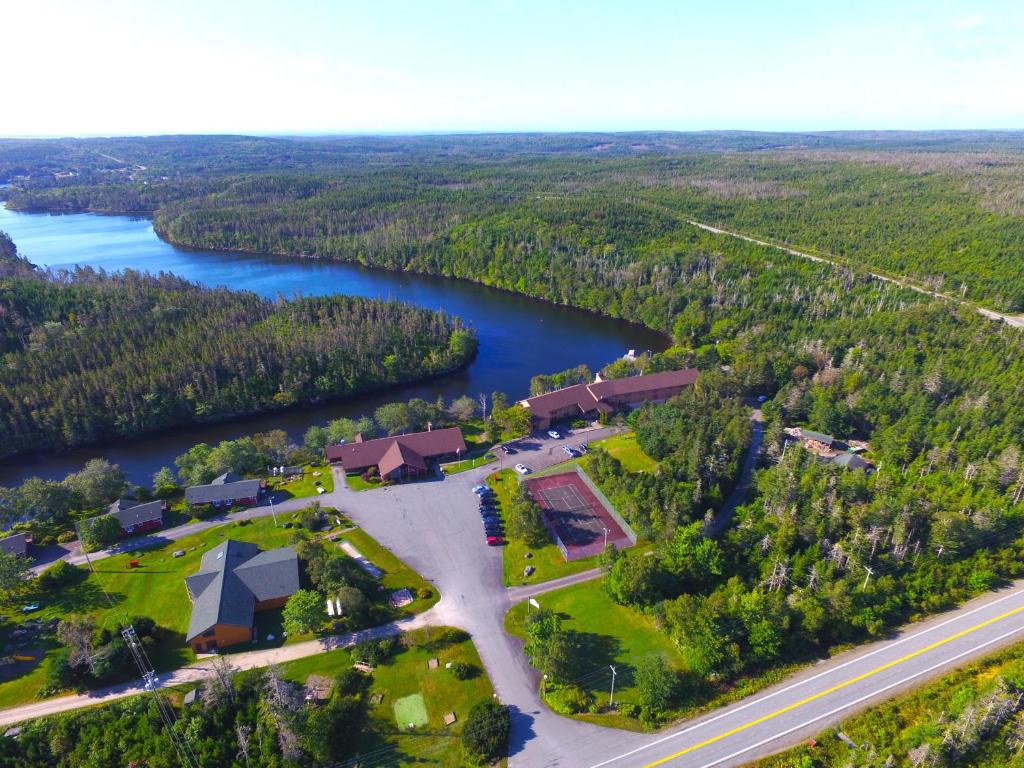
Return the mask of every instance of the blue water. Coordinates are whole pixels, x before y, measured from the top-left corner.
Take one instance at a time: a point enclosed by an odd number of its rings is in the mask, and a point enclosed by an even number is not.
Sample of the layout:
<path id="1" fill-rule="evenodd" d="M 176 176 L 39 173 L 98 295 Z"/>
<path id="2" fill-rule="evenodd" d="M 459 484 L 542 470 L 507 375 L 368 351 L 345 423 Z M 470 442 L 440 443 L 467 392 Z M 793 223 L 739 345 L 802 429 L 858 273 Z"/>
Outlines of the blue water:
<path id="1" fill-rule="evenodd" d="M 342 416 L 356 416 L 373 411 L 382 402 L 421 397 L 430 400 L 502 391 L 515 398 L 527 395 L 530 378 L 537 373 L 558 371 L 585 362 L 595 370 L 630 349 L 664 349 L 667 340 L 643 327 L 457 280 L 370 269 L 348 264 L 184 249 L 158 239 L 149 220 L 90 214 L 56 215 L 16 213 L 0 207 L 0 229 L 12 236 L 21 254 L 39 266 L 59 269 L 81 264 L 112 271 L 129 268 L 149 272 L 167 271 L 205 285 L 252 291 L 266 297 L 342 293 L 367 297 L 392 298 L 457 315 L 475 328 L 481 345 L 478 357 L 466 370 L 430 382 L 395 388 L 384 393 L 199 426 L 52 455 L 18 459 L 0 467 L 0 484 L 12 485 L 31 475 L 60 478 L 96 455 L 120 464 L 134 483 L 149 482 L 153 473 L 197 442 L 213 442 L 271 429 L 285 429 L 298 440 L 308 426 Z"/>

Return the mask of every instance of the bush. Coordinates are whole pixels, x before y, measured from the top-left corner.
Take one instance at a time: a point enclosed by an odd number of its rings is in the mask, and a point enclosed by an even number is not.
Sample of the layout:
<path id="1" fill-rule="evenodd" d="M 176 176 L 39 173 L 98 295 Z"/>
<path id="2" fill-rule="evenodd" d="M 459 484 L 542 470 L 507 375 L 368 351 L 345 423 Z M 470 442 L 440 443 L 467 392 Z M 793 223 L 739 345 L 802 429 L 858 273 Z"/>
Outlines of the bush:
<path id="1" fill-rule="evenodd" d="M 348 668 L 341 671 L 335 680 L 335 691 L 338 695 L 347 696 L 352 696 L 362 691 L 369 680 L 369 677 L 352 668 Z"/>
<path id="2" fill-rule="evenodd" d="M 575 685 L 566 685 L 548 693 L 547 701 L 553 710 L 564 715 L 577 714 L 589 710 L 594 701 L 592 694 Z"/>
<path id="3" fill-rule="evenodd" d="M 352 655 L 354 661 L 360 661 L 375 666 L 389 659 L 395 652 L 397 645 L 395 638 L 388 637 L 377 640 L 366 640 L 359 643 L 353 648 Z"/>
<path id="4" fill-rule="evenodd" d="M 452 663 L 449 670 L 452 676 L 461 681 L 469 680 L 477 677 L 480 671 L 478 667 L 472 664 L 457 661 Z"/>
<path id="5" fill-rule="evenodd" d="M 474 705 L 470 711 L 463 728 L 461 738 L 464 748 L 474 757 L 483 762 L 491 762 L 503 756 L 507 750 L 509 731 L 509 712 L 507 707 L 494 701 L 484 700 Z"/>
<path id="6" fill-rule="evenodd" d="M 80 526 L 82 545 L 87 552 L 96 551 L 119 540 L 122 535 L 121 525 L 113 516 L 107 514 L 82 522 Z"/>
<path id="7" fill-rule="evenodd" d="M 63 532 L 59 534 L 56 538 L 57 543 L 69 543 L 75 541 L 77 538 L 77 533 L 73 530 L 69 530 Z"/>
<path id="8" fill-rule="evenodd" d="M 49 590 L 77 583 L 86 577 L 86 571 L 62 560 L 56 562 L 41 573 L 37 579 L 37 584 L 41 589 Z"/>
<path id="9" fill-rule="evenodd" d="M 418 589 L 417 594 L 418 598 L 422 600 L 427 600 L 433 597 L 433 591 L 426 587 Z"/>
<path id="10" fill-rule="evenodd" d="M 624 716 L 630 718 L 635 718 L 639 715 L 640 709 L 637 705 L 630 703 L 623 703 L 618 705 L 619 712 Z"/>
<path id="11" fill-rule="evenodd" d="M 300 511 L 299 516 L 300 522 L 303 527 L 312 532 L 316 532 L 322 528 L 326 522 L 326 517 L 318 505 L 312 505 Z"/>

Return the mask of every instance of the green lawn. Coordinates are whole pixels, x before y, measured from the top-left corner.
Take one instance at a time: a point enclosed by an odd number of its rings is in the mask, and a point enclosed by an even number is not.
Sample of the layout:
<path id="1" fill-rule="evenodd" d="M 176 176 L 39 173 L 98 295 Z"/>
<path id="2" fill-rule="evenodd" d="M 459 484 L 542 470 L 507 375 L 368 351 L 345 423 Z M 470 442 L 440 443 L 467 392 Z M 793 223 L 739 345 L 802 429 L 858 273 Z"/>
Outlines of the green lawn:
<path id="1" fill-rule="evenodd" d="M 173 669 L 194 661 L 195 656 L 184 640 L 192 607 L 184 583 L 184 577 L 197 572 L 203 552 L 228 538 L 255 543 L 265 550 L 290 544 L 296 536 L 310 535 L 299 528 L 275 527 L 271 517 L 245 522 L 229 522 L 161 547 L 114 556 L 94 562 L 95 573 L 74 584 L 46 594 L 30 589 L 26 594 L 3 606 L 3 620 L 0 624 L 0 644 L 15 643 L 10 634 L 29 618 L 62 618 L 71 613 L 88 613 L 94 616 L 98 627 L 116 628 L 123 617 L 150 616 L 165 630 L 162 640 L 148 651 L 157 670 Z M 397 611 L 386 609 L 388 616 L 410 615 L 425 610 L 439 600 L 435 588 L 359 529 L 346 532 L 343 536 L 386 573 L 382 581 L 389 591 L 409 586 L 415 595 L 419 588 L 431 588 L 431 598 L 418 600 Z M 42 663 L 21 662 L 0 670 L 0 709 L 33 700 L 46 681 L 49 652 L 58 646 L 52 636 L 44 634 L 39 643 L 14 648 L 13 653 L 28 655 L 37 651 Z M 242 651 L 309 640 L 313 635 L 295 635 L 284 638 L 279 610 L 259 614 L 256 622 L 260 640 L 257 645 L 243 644 L 233 650 Z M 20 606 L 33 602 L 40 603 L 40 610 L 28 615 L 21 613 Z M 185 550 L 184 557 L 174 558 L 173 551 Z M 138 560 L 138 568 L 129 568 L 130 560 Z M 273 641 L 265 640 L 267 633 L 276 635 Z"/>
<path id="2" fill-rule="evenodd" d="M 596 682 L 589 678 L 586 687 L 600 704 L 607 705 L 612 676 L 598 674 L 612 663 L 617 669 L 615 700 L 620 703 L 638 704 L 638 695 L 633 683 L 633 669 L 638 660 L 650 654 L 661 654 L 677 670 L 685 670 L 685 664 L 680 652 L 673 642 L 656 628 L 653 619 L 637 611 L 616 604 L 604 591 L 600 579 L 548 593 L 537 598 L 543 608 L 561 614 L 565 628 L 581 632 L 583 644 L 580 667 L 574 678 L 598 672 Z M 745 677 L 717 687 L 710 684 L 686 691 L 679 708 L 665 714 L 665 722 L 687 718 L 727 705 L 776 683 L 801 668 L 801 664 L 790 664 L 771 669 L 754 677 Z M 605 726 L 640 731 L 649 729 L 638 720 L 612 712 L 605 711 L 597 714 L 586 713 L 572 716 L 577 719 Z M 506 631 L 525 640 L 524 621 L 529 605 L 522 603 L 510 610 L 505 619 Z"/>
<path id="3" fill-rule="evenodd" d="M 550 542 L 539 548 L 529 548 L 522 540 L 510 539 L 503 549 L 503 579 L 506 586 L 538 583 L 583 571 L 596 566 L 597 557 L 566 562 L 560 551 L 554 543 Z M 512 494 L 518 483 L 518 475 L 510 468 L 489 476 L 487 482 L 495 490 L 501 511 L 507 509 Z M 535 570 L 528 578 L 524 573 L 525 566 L 533 566 Z M 533 557 L 526 558 L 527 551 L 531 553 Z"/>
<path id="4" fill-rule="evenodd" d="M 384 573 L 381 582 L 389 593 L 406 587 L 410 589 L 416 599 L 410 604 L 396 611 L 398 616 L 416 615 L 430 608 L 439 601 L 440 596 L 436 588 L 398 558 L 389 550 L 383 547 L 361 529 L 346 531 L 339 539 L 348 541 L 367 559 Z M 432 593 L 430 598 L 422 599 L 417 596 L 419 589 L 428 589 Z"/>
<path id="5" fill-rule="evenodd" d="M 616 435 L 606 439 L 594 442 L 592 446 L 599 446 L 622 463 L 624 469 L 630 472 L 650 472 L 657 468 L 658 462 L 644 453 L 637 443 L 635 434 L 631 432 L 620 435 Z"/>
<path id="6" fill-rule="evenodd" d="M 565 627 L 581 633 L 584 646 L 577 676 L 590 675 L 587 687 L 600 702 L 607 703 L 610 690 L 611 674 L 594 679 L 592 674 L 613 664 L 617 667 L 616 700 L 625 703 L 639 703 L 632 677 L 633 666 L 642 658 L 652 654 L 662 654 L 669 663 L 679 669 L 684 667 L 682 656 L 674 644 L 655 627 L 653 620 L 636 611 L 616 604 L 609 598 L 599 580 L 578 585 L 538 597 L 541 607 L 562 614 Z M 608 726 L 639 729 L 639 722 L 616 714 L 578 715 L 577 718 Z M 515 636 L 525 638 L 523 622 L 529 605 L 520 603 L 506 615 L 506 629 Z"/>
<path id="7" fill-rule="evenodd" d="M 383 487 L 383 483 L 378 480 L 377 482 L 366 482 L 359 473 L 345 474 L 345 480 L 350 489 L 354 491 L 364 491 Z"/>
<path id="8" fill-rule="evenodd" d="M 492 697 L 493 690 L 472 641 L 467 638 L 437 648 L 430 640 L 442 631 L 435 628 L 411 633 L 404 639 L 414 647 L 403 648 L 387 662 L 375 668 L 369 695 L 371 702 L 375 694 L 383 695 L 381 702 L 371 705 L 369 724 L 360 737 L 357 753 L 365 754 L 375 750 L 391 748 L 397 753 L 387 761 L 387 765 L 422 765 L 455 768 L 465 765 L 458 735 L 472 704 Z M 282 666 L 285 677 L 303 683 L 310 674 L 335 675 L 352 664 L 350 652 L 345 648 L 287 663 Z M 427 725 L 412 730 L 395 728 L 394 702 L 417 694 L 422 697 L 427 717 Z M 445 667 L 446 663 L 456 661 L 471 664 L 480 673 L 468 681 L 458 681 Z M 448 712 L 454 712 L 458 720 L 452 726 L 444 726 L 443 717 Z M 438 658 L 438 669 L 428 670 L 428 660 Z"/>
<path id="9" fill-rule="evenodd" d="M 334 491 L 334 483 L 333 474 L 329 465 L 323 464 L 316 465 L 305 465 L 303 475 L 288 479 L 271 477 L 267 478 L 268 488 L 274 491 L 282 491 L 288 494 L 287 498 L 315 497 L 319 495 L 317 491 L 317 487 L 323 487 L 326 494 Z M 321 485 L 317 486 L 318 481 Z"/>
<path id="10" fill-rule="evenodd" d="M 463 460 L 442 465 L 446 475 L 452 475 L 491 463 L 498 459 L 493 453 L 489 452 L 479 453 L 475 456 L 471 456 Z"/>

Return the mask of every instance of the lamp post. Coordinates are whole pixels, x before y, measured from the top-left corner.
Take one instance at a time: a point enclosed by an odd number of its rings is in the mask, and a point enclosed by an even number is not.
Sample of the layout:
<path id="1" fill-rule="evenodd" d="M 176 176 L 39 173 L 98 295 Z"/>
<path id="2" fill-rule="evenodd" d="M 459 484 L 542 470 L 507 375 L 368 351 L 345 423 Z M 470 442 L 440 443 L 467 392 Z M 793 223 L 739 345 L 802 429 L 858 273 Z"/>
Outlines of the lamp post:
<path id="1" fill-rule="evenodd" d="M 614 691 L 617 671 L 615 665 L 609 665 L 612 675 L 611 690 L 610 692 L 609 707 L 612 707 L 614 702 Z"/>
<path id="2" fill-rule="evenodd" d="M 542 684 L 542 696 L 546 696 L 546 684 L 548 677 L 547 673 L 543 675 Z"/>
<path id="3" fill-rule="evenodd" d="M 604 535 L 604 548 L 607 549 L 608 545 L 608 538 L 609 530 L 607 527 L 603 527 Z"/>
<path id="4" fill-rule="evenodd" d="M 274 526 L 277 527 L 278 525 L 276 518 L 276 513 L 272 495 L 269 498 Z"/>

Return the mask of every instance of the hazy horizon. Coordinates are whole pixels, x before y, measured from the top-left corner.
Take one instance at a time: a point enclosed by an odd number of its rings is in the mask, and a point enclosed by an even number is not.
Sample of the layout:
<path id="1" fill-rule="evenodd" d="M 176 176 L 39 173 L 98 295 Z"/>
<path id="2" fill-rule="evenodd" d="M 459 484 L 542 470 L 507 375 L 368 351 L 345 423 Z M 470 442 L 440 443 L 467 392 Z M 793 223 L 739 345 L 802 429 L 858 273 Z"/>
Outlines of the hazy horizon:
<path id="1" fill-rule="evenodd" d="M 108 0 L 99 8 L 65 0 L 42 0 L 5 9 L 8 61 L 18 62 L 19 75 L 7 78 L 0 136 L 32 138 L 185 134 L 300 135 L 394 135 L 468 133 L 694 131 L 820 132 L 842 130 L 1016 130 L 1024 127 L 1024 6 L 1004 0 L 888 3 L 872 0 L 847 8 L 800 0 L 770 6 L 745 0 L 695 7 L 657 0 L 629 4 L 568 0 L 555 6 L 532 0 L 448 0 L 427 5 L 403 0 L 371 5 L 300 0 L 295 3 L 184 0 L 171 6 L 150 0 Z"/>

